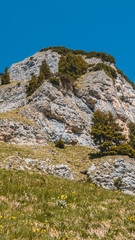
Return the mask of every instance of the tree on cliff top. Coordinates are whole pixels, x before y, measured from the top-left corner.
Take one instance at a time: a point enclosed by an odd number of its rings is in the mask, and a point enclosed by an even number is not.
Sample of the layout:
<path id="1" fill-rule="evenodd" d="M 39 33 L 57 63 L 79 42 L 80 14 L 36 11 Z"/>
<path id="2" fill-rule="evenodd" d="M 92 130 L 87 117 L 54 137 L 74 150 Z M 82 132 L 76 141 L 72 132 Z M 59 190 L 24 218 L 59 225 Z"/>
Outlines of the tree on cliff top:
<path id="1" fill-rule="evenodd" d="M 5 68 L 5 72 L 6 73 L 2 74 L 1 79 L 1 85 L 8 84 L 10 83 L 10 77 L 8 72 L 8 68 L 6 66 Z"/>
<path id="2" fill-rule="evenodd" d="M 70 52 L 65 56 L 62 55 L 59 62 L 59 71 L 61 74 L 68 75 L 68 76 L 73 78 L 73 80 L 77 80 L 75 79 L 81 76 L 81 75 L 85 73 L 88 67 L 88 65 L 84 60 L 81 55 L 74 55 L 74 54 Z"/>

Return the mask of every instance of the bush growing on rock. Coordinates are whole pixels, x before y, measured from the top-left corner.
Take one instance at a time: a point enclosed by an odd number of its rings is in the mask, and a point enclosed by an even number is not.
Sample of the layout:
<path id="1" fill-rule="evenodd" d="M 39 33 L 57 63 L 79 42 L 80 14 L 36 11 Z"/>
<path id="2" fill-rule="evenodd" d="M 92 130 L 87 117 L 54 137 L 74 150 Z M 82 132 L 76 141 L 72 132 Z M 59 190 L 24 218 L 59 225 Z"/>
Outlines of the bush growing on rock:
<path id="1" fill-rule="evenodd" d="M 135 83 L 134 83 L 131 81 L 129 79 L 123 72 L 123 71 L 117 68 L 117 70 L 118 74 L 122 75 L 125 79 L 133 88 L 135 91 Z"/>
<path id="2" fill-rule="evenodd" d="M 52 84 L 59 85 L 60 85 L 60 78 L 58 77 L 50 77 L 49 80 Z"/>
<path id="3" fill-rule="evenodd" d="M 129 134 L 130 142 L 129 143 L 132 148 L 135 149 L 135 123 L 131 122 L 129 124 Z"/>
<path id="4" fill-rule="evenodd" d="M 112 78 L 112 80 L 116 79 L 117 75 L 117 74 L 114 68 L 111 67 L 106 64 L 102 63 L 97 63 L 99 64 L 95 64 L 97 65 L 93 67 L 90 71 L 95 71 L 104 70 L 107 75 L 111 78 Z"/>
<path id="5" fill-rule="evenodd" d="M 72 89 L 73 83 L 73 79 L 70 75 L 66 74 L 64 74 L 58 73 L 57 75 L 59 78 L 62 84 L 63 88 L 67 88 L 68 90 L 71 89 Z"/>
<path id="6" fill-rule="evenodd" d="M 112 63 L 116 64 L 114 63 L 116 63 L 114 57 L 109 54 L 109 56 L 107 53 L 101 52 L 92 51 L 90 52 L 86 52 L 83 50 L 75 50 L 69 49 L 65 47 L 47 47 L 49 48 L 45 48 L 40 50 L 41 52 L 44 51 L 51 50 L 59 53 L 60 54 L 65 56 L 68 53 L 74 53 L 72 54 L 76 55 L 80 54 L 86 56 L 87 58 L 91 58 L 94 57 L 99 58 L 104 61 Z"/>
<path id="7" fill-rule="evenodd" d="M 122 133 L 123 129 L 116 123 L 116 120 L 110 112 L 107 114 L 100 112 L 102 111 L 97 110 L 93 115 L 92 121 L 93 121 L 92 127 L 90 133 L 93 139 L 95 144 L 98 145 L 99 149 L 99 152 L 95 154 L 95 153 L 91 155 L 94 157 L 99 157 L 109 155 L 118 155 L 116 154 L 123 155 L 127 155 L 130 157 L 135 157 L 135 151 L 126 143 L 126 139 L 124 135 Z"/>
<path id="8" fill-rule="evenodd" d="M 8 68 L 6 66 L 5 71 L 5 72 L 6 73 L 2 74 L 1 79 L 1 85 L 8 84 L 10 83 L 10 77 L 8 72 Z"/>
<path id="9" fill-rule="evenodd" d="M 131 146 L 130 148 L 129 144 L 123 144 L 121 145 L 120 145 L 115 148 L 116 154 L 123 155 L 127 155 L 132 158 L 133 157 L 135 157 L 135 151 Z"/>
<path id="10" fill-rule="evenodd" d="M 64 147 L 64 142 L 60 139 L 56 142 L 55 147 L 57 147 L 63 149 L 64 149 L 65 145 Z"/>
<path id="11" fill-rule="evenodd" d="M 50 77 L 51 75 L 51 73 L 49 67 L 46 62 L 45 59 L 42 63 L 41 67 L 40 68 L 40 72 L 38 77 L 36 77 L 33 73 L 31 79 L 29 81 L 27 86 L 26 87 L 26 92 L 27 96 L 30 96 L 41 86 L 45 79 Z"/>
<path id="12" fill-rule="evenodd" d="M 76 80 L 76 79 L 87 71 L 88 65 L 83 59 L 82 56 L 78 55 L 77 56 L 72 53 L 68 52 L 66 56 L 64 56 L 62 55 L 59 62 L 59 72 L 64 75 L 68 75 L 70 77 L 74 80 Z"/>
<path id="13" fill-rule="evenodd" d="M 122 179 L 123 178 L 119 177 L 118 178 L 114 180 L 114 185 L 119 191 L 125 184 Z"/>

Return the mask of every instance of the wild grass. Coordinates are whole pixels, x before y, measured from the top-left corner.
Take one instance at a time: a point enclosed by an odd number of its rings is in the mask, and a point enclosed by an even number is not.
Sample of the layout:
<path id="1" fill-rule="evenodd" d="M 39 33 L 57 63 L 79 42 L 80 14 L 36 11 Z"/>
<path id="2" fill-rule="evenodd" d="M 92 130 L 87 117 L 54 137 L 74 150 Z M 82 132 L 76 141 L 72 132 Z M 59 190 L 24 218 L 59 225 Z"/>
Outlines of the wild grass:
<path id="1" fill-rule="evenodd" d="M 95 186 L 86 182 L 76 182 L 57 178 L 50 176 L 43 175 L 19 171 L 0 170 L 0 232 L 1 238 L 5 240 L 14 239 L 48 239 L 46 240 L 55 239 L 63 240 L 66 239 L 76 240 L 83 239 L 100 239 L 104 240 L 121 239 L 134 239 L 135 235 L 135 198 L 131 196 L 118 192 L 106 190 Z M 62 206 L 57 203 L 62 200 L 66 202 L 67 205 Z"/>
<path id="2" fill-rule="evenodd" d="M 127 239 L 132 240 L 135 238 L 135 197 L 130 196 L 118 191 L 111 191 L 98 187 L 93 184 L 83 180 L 81 180 L 81 176 L 73 181 L 53 177 L 40 172 L 38 173 L 28 171 L 6 170 L 0 170 L 0 233 L 1 239 L 7 240 L 12 239 L 25 240 L 36 239 L 48 239 L 46 240 L 54 239 L 65 240 L 69 239 L 74 240 L 88 239 L 115 240 Z M 80 170 L 87 170 L 92 162 L 107 160 L 107 156 L 103 158 L 92 160 L 89 157 L 89 153 L 93 150 L 86 147 L 74 146 L 67 146 L 63 149 L 56 148 L 52 142 L 46 146 L 19 146 L 0 142 L 1 164 L 10 156 L 18 156 L 22 158 L 29 158 L 50 159 L 51 164 L 63 163 L 68 165 L 71 168 L 72 172 L 76 172 L 79 175 Z M 114 156 L 111 156 L 113 162 Z"/>
<path id="3" fill-rule="evenodd" d="M 71 146 L 65 145 L 65 149 L 60 149 L 56 147 L 54 143 L 48 143 L 48 145 L 44 146 L 25 146 L 27 145 L 20 146 L 18 145 L 1 142 L 0 143 L 0 149 L 1 163 L 5 163 L 8 161 L 8 157 L 13 156 L 19 156 L 21 159 L 26 158 L 39 159 L 44 160 L 49 159 L 51 163 L 49 164 L 67 164 L 70 168 L 72 172 L 76 172 L 79 177 L 82 177 L 82 174 L 80 174 L 80 171 L 84 171 L 88 169 L 89 165 L 94 161 L 89 159 L 89 153 L 93 150 L 88 147 L 80 146 Z"/>
<path id="4" fill-rule="evenodd" d="M 14 110 L 7 112 L 0 113 L 0 119 L 3 119 L 14 120 L 18 122 L 27 124 L 31 126 L 35 125 L 34 121 L 32 121 L 18 114 L 19 110 L 15 109 Z M 20 110 L 22 109 L 21 107 Z"/>

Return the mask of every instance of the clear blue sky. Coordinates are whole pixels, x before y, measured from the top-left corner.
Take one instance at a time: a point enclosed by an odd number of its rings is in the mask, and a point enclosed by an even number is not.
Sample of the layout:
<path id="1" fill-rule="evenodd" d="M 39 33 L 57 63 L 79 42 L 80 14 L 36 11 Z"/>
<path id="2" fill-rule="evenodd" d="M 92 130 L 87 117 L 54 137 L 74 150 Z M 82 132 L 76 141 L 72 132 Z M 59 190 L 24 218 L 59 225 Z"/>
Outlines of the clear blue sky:
<path id="1" fill-rule="evenodd" d="M 50 46 L 65 46 L 74 49 L 82 49 L 86 51 L 101 51 L 109 53 L 115 57 L 116 61 L 116 66 L 120 68 L 133 81 L 135 81 L 135 0 L 25 0 L 21 1 L 15 0 L 2 0 L 0 4 L 0 34 L 0 72 L 4 71 L 5 65 L 9 68 L 12 64 L 32 55 L 42 48 Z"/>

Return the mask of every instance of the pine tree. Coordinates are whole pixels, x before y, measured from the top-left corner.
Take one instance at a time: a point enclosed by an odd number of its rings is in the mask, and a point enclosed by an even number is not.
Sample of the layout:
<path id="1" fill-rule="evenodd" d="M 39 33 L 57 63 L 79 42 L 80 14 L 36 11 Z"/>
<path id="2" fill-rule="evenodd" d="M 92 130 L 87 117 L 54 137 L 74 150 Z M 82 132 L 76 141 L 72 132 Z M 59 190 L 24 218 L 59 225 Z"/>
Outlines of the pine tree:
<path id="1" fill-rule="evenodd" d="M 101 155 L 114 154 L 116 153 L 117 146 L 118 146 L 124 143 L 126 139 L 122 132 L 123 129 L 116 123 L 116 120 L 110 112 L 107 114 L 100 112 L 102 111 L 97 110 L 93 115 L 92 122 L 93 120 L 92 128 L 90 133 L 93 139 L 95 144 L 99 146 L 100 153 Z"/>
<path id="2" fill-rule="evenodd" d="M 38 77 L 38 84 L 41 85 L 45 79 L 45 77 L 42 71 L 40 71 L 40 73 Z"/>
<path id="3" fill-rule="evenodd" d="M 40 75 L 41 73 L 42 72 L 45 78 L 46 79 L 50 77 L 51 75 L 50 69 L 47 63 L 46 64 L 46 60 L 43 60 L 42 64 L 40 68 Z"/>
<path id="4" fill-rule="evenodd" d="M 32 73 L 31 78 L 29 81 L 27 86 L 26 87 L 26 92 L 27 96 L 31 96 L 36 90 L 39 86 L 38 82 L 38 78 L 33 74 Z"/>
<path id="5" fill-rule="evenodd" d="M 8 72 L 8 68 L 6 66 L 5 68 L 5 72 L 1 77 L 1 85 L 8 84 L 10 83 L 10 77 Z"/>

